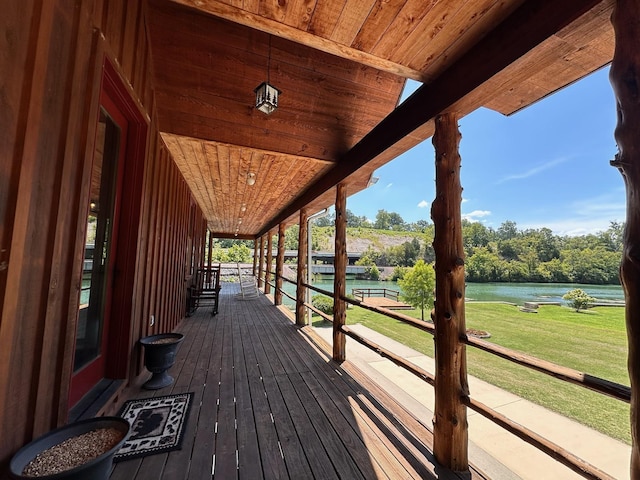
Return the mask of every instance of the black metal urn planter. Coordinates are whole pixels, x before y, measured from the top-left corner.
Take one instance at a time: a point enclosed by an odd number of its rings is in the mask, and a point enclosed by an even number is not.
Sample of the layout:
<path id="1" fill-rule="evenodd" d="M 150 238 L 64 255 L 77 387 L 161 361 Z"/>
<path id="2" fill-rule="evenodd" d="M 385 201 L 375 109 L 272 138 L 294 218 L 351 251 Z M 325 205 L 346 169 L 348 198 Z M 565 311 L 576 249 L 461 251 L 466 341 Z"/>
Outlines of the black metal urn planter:
<path id="1" fill-rule="evenodd" d="M 143 385 L 143 388 L 151 390 L 161 389 L 172 384 L 174 380 L 168 373 L 169 368 L 174 365 L 178 347 L 184 338 L 183 334 L 173 333 L 167 333 L 145 337 L 139 340 L 144 347 L 145 351 L 144 356 L 145 367 L 152 373 L 152 377 Z"/>
<path id="2" fill-rule="evenodd" d="M 10 460 L 10 477 L 14 479 L 75 480 L 108 480 L 112 469 L 113 458 L 125 441 L 130 429 L 128 421 L 119 417 L 98 417 L 76 422 L 51 431 L 22 447 Z"/>

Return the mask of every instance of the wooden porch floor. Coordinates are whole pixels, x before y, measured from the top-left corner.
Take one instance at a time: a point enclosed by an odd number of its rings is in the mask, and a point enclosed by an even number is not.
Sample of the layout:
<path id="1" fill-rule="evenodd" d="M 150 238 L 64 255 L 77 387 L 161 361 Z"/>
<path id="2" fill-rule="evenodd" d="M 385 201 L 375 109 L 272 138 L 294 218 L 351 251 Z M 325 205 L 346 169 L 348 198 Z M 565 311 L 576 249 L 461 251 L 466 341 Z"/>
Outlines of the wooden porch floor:
<path id="1" fill-rule="evenodd" d="M 184 320 L 179 331 L 185 335 L 172 374 L 176 379 L 174 386 L 154 392 L 139 389 L 134 396 L 140 398 L 183 392 L 195 392 L 182 450 L 116 463 L 111 480 L 176 479 L 326 479 L 437 479 L 486 478 L 474 469 L 470 474 L 458 474 L 436 467 L 430 448 L 432 436 L 428 429 L 408 413 L 349 362 L 338 365 L 311 341 L 308 333 L 300 329 L 264 296 L 246 300 L 236 299 L 237 285 L 223 284 L 218 315 L 212 317 L 208 308 L 201 307 L 194 316 Z"/>

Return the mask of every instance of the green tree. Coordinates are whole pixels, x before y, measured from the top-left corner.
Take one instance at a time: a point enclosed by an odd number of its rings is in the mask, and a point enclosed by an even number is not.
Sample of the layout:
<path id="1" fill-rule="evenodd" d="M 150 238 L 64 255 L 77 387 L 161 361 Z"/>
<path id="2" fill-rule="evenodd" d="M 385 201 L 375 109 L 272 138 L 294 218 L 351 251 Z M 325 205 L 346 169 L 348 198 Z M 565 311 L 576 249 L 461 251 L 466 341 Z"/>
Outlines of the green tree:
<path id="1" fill-rule="evenodd" d="M 347 223 L 347 227 L 361 227 L 367 225 L 367 220 L 365 216 L 358 216 L 351 211 L 352 210 L 347 209 L 346 212 Z"/>
<path id="2" fill-rule="evenodd" d="M 409 232 L 410 231 L 416 232 L 420 232 L 424 233 L 427 229 L 429 226 L 429 222 L 421 219 L 422 220 L 417 220 L 417 221 L 408 225 Z"/>
<path id="3" fill-rule="evenodd" d="M 367 269 L 367 274 L 370 280 L 376 281 L 379 280 L 380 276 L 380 272 L 376 265 L 374 264 Z"/>
<path id="4" fill-rule="evenodd" d="M 384 230 L 391 230 L 391 220 L 389 212 L 383 209 L 379 209 L 377 213 L 374 225 L 374 228 Z"/>
<path id="5" fill-rule="evenodd" d="M 235 244 L 227 250 L 227 260 L 225 261 L 236 263 L 248 263 L 251 259 L 251 251 L 246 245 L 242 244 Z"/>
<path id="6" fill-rule="evenodd" d="M 467 255 L 471 255 L 476 247 L 487 247 L 491 239 L 491 231 L 479 222 L 472 222 L 464 221 L 462 230 L 465 252 Z"/>
<path id="7" fill-rule="evenodd" d="M 586 248 L 582 250 L 567 250 L 563 251 L 563 257 L 565 268 L 573 282 L 587 284 L 610 284 L 619 282 L 619 272 L 620 254 L 615 252 L 610 252 L 603 246 L 599 246 L 595 248 Z"/>
<path id="8" fill-rule="evenodd" d="M 570 278 L 565 269 L 565 265 L 559 258 L 555 258 L 547 262 L 540 263 L 537 268 L 537 274 L 541 280 L 541 281 L 555 283 L 563 283 L 570 282 Z"/>
<path id="9" fill-rule="evenodd" d="M 390 225 L 392 230 L 401 231 L 406 230 L 406 224 L 404 220 L 401 216 L 401 215 L 395 212 L 391 212 L 389 213 L 389 217 Z"/>
<path id="10" fill-rule="evenodd" d="M 542 262 L 547 262 L 560 256 L 560 252 L 558 246 L 558 241 L 557 237 L 553 235 L 552 231 L 548 228 L 542 228 L 532 232 L 532 246 L 534 246 L 537 252 L 539 260 Z"/>
<path id="11" fill-rule="evenodd" d="M 498 229 L 496 233 L 498 239 L 503 240 L 509 240 L 515 238 L 519 235 L 519 231 L 517 229 L 516 223 L 512 221 L 504 221 Z"/>
<path id="12" fill-rule="evenodd" d="M 408 267 L 396 266 L 393 271 L 392 275 L 391 276 L 391 281 L 397 281 L 403 278 L 404 278 L 404 276 L 408 270 Z"/>
<path id="13" fill-rule="evenodd" d="M 317 218 L 313 220 L 313 225 L 319 227 L 329 227 L 334 225 L 335 223 L 335 214 L 333 213 L 328 214 L 328 215 Z"/>
<path id="14" fill-rule="evenodd" d="M 299 226 L 297 225 L 293 225 L 285 230 L 285 250 L 297 250 L 298 248 Z"/>
<path id="15" fill-rule="evenodd" d="M 315 308 L 324 313 L 329 315 L 333 315 L 333 303 L 334 305 L 333 299 L 324 295 L 318 294 L 312 296 L 312 304 Z M 314 311 L 313 315 L 316 315 Z"/>
<path id="16" fill-rule="evenodd" d="M 592 297 L 591 297 L 585 292 L 581 289 L 574 289 L 563 295 L 563 299 L 568 301 L 571 307 L 575 309 L 576 312 L 578 312 L 582 309 L 586 309 L 596 300 Z"/>
<path id="17" fill-rule="evenodd" d="M 621 252 L 623 244 L 623 236 L 625 224 L 620 222 L 610 222 L 610 227 L 604 232 L 599 233 L 598 237 L 600 237 L 603 244 L 607 249 L 613 252 Z"/>
<path id="18" fill-rule="evenodd" d="M 421 308 L 421 319 L 424 320 L 424 308 L 433 305 L 435 282 L 435 272 L 432 265 L 426 263 L 422 260 L 418 260 L 415 266 L 406 272 L 403 279 L 399 279 L 398 282 L 403 291 L 402 297 L 404 301 L 416 308 Z"/>
<path id="19" fill-rule="evenodd" d="M 517 260 L 518 258 L 519 245 L 517 240 L 513 239 L 503 240 L 498 241 L 497 246 L 498 254 L 506 260 Z"/>
<path id="20" fill-rule="evenodd" d="M 468 280 L 474 282 L 481 282 L 498 281 L 503 278 L 503 274 L 504 266 L 497 254 L 491 252 L 485 247 L 480 247 L 475 249 L 474 253 L 465 260 L 465 269 Z"/>
<path id="21" fill-rule="evenodd" d="M 369 246 L 362 254 L 360 258 L 355 262 L 355 265 L 362 266 L 371 266 L 376 264 L 379 262 L 380 254 L 374 250 Z"/>

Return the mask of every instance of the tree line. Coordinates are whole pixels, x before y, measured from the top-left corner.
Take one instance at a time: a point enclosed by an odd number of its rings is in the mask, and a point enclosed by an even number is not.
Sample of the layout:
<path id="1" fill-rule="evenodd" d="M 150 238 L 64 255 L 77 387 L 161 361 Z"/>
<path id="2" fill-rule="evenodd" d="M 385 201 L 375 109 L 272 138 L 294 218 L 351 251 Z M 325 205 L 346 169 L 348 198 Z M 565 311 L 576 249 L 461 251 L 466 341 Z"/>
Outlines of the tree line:
<path id="1" fill-rule="evenodd" d="M 462 233 L 464 245 L 466 279 L 471 282 L 529 282 L 603 284 L 620 284 L 619 267 L 622 251 L 623 222 L 611 222 L 608 229 L 597 233 L 578 236 L 558 236 L 547 228 L 520 230 L 514 221 L 505 221 L 496 229 L 486 226 L 479 222 L 462 221 Z M 358 264 L 372 266 L 413 267 L 420 259 L 429 264 L 435 260 L 433 249 L 434 224 L 423 220 L 407 224 L 398 213 L 379 210 L 374 222 L 347 210 L 347 238 L 366 237 L 368 232 L 404 232 L 413 238 L 399 245 L 385 248 L 370 248 L 364 252 Z M 314 221 L 312 232 L 312 249 L 326 249 L 334 229 L 334 217 L 330 215 Z M 216 247 L 224 249 L 239 243 L 247 247 L 233 251 L 235 255 L 245 256 L 254 243 L 225 240 L 216 243 Z M 285 249 L 297 249 L 298 225 L 286 229 L 285 238 Z"/>
<path id="2" fill-rule="evenodd" d="M 604 284 L 620 284 L 619 269 L 622 251 L 624 223 L 612 222 L 606 231 L 579 236 L 557 236 L 548 228 L 519 230 L 514 221 L 504 221 L 497 230 L 479 223 L 463 219 L 462 230 L 465 258 L 465 269 L 467 282 L 526 282 Z M 381 249 L 368 249 L 363 255 L 359 263 L 363 265 L 413 267 L 419 259 L 431 264 L 435 259 L 433 249 L 434 225 L 423 220 L 413 223 L 406 223 L 398 213 L 379 210 L 374 222 L 353 214 L 347 209 L 348 235 L 358 235 L 358 230 L 369 228 L 380 230 L 411 232 L 413 239 L 400 245 Z M 324 218 L 324 222 L 332 222 L 331 218 Z"/>

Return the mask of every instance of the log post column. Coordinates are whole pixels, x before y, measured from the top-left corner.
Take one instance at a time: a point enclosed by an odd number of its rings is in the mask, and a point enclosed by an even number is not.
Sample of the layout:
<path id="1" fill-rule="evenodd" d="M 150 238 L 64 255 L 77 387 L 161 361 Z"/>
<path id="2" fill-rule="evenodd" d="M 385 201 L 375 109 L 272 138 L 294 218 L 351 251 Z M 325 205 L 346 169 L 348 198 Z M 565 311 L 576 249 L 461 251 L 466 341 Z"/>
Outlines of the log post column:
<path id="1" fill-rule="evenodd" d="M 640 49 L 640 0 L 618 0 L 611 16 L 615 34 L 615 50 L 609 77 L 616 97 L 617 109 L 617 126 L 615 132 L 618 152 L 611 164 L 621 172 L 626 188 L 627 211 L 621 267 L 621 279 L 626 301 L 626 323 L 628 339 L 628 367 L 631 389 L 631 434 L 632 440 L 631 463 L 631 479 L 640 479 L 640 137 L 638 133 L 640 129 Z"/>
<path id="2" fill-rule="evenodd" d="M 213 240 L 212 233 L 211 231 L 207 229 L 208 238 L 208 242 L 207 247 L 208 245 L 207 256 L 207 266 L 211 266 L 213 261 Z"/>
<path id="3" fill-rule="evenodd" d="M 276 269 L 276 286 L 274 294 L 274 305 L 282 305 L 282 286 L 283 282 L 282 278 L 285 252 L 285 224 L 280 222 L 278 229 L 278 242 L 277 246 Z"/>
<path id="4" fill-rule="evenodd" d="M 306 294 L 306 289 L 303 285 L 307 278 L 308 235 L 308 217 L 307 208 L 300 209 L 299 222 L 298 251 L 297 258 L 297 278 L 296 301 L 296 324 L 300 326 L 306 325 L 306 308 L 304 305 Z"/>
<path id="5" fill-rule="evenodd" d="M 258 288 L 263 288 L 263 267 L 264 263 L 263 259 L 264 251 L 264 236 L 261 236 L 259 240 L 259 247 L 257 259 L 258 263 L 258 271 L 257 282 Z"/>
<path id="6" fill-rule="evenodd" d="M 265 269 L 265 280 L 264 293 L 268 295 L 271 291 L 271 284 L 270 286 L 272 267 L 273 258 L 272 243 L 273 233 L 274 232 L 270 231 L 266 234 L 268 235 L 267 240 L 266 264 Z"/>
<path id="7" fill-rule="evenodd" d="M 334 297 L 333 320 L 333 359 L 338 362 L 343 362 L 346 358 L 346 335 L 340 330 L 346 321 L 346 304 L 340 297 L 345 295 L 346 269 L 347 262 L 346 239 L 346 227 L 347 223 L 346 206 L 346 186 L 341 183 L 336 186 L 335 221 L 335 244 L 334 277 Z"/>
<path id="8" fill-rule="evenodd" d="M 254 247 L 253 262 L 252 275 L 256 277 L 257 270 L 257 266 L 258 246 L 258 240 L 254 238 Z"/>
<path id="9" fill-rule="evenodd" d="M 461 162 L 458 147 L 461 136 L 458 130 L 456 114 L 448 113 L 436 116 L 433 140 L 436 158 L 436 197 L 432 205 L 431 215 L 434 222 L 435 232 L 434 240 L 436 285 L 435 304 L 435 358 L 436 366 L 435 383 L 434 434 L 434 455 L 441 465 L 455 471 L 468 471 L 468 430 L 466 408 L 461 401 L 461 397 L 468 394 L 465 345 L 460 342 L 460 337 L 466 334 L 464 302 L 464 254 L 462 237 L 460 168 Z"/>

